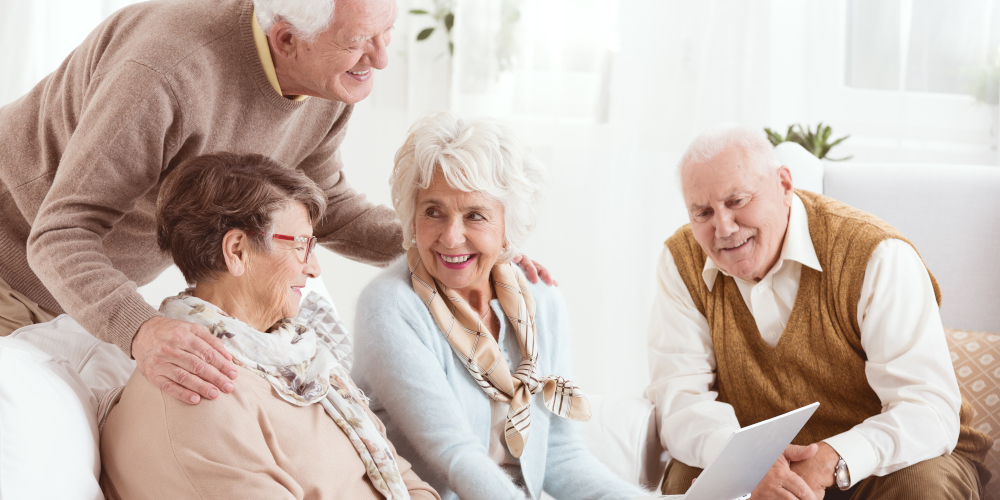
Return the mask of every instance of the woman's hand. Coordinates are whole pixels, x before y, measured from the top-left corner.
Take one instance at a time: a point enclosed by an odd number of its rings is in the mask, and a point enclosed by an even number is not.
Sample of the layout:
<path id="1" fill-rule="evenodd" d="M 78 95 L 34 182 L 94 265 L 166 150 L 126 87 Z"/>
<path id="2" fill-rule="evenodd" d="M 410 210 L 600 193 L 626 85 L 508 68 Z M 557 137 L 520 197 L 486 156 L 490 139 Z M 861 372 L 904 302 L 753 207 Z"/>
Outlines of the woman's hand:
<path id="1" fill-rule="evenodd" d="M 552 277 L 550 272 L 539 263 L 528 258 L 524 253 L 512 259 L 515 264 L 519 265 L 524 272 L 528 280 L 532 283 L 537 283 L 539 278 L 548 285 L 553 286 L 558 286 L 558 282 Z"/>
<path id="2" fill-rule="evenodd" d="M 143 323 L 133 340 L 131 353 L 137 362 L 137 368 L 147 380 L 178 400 L 195 405 L 204 397 L 211 399 L 217 398 L 220 390 L 225 393 L 231 393 L 234 387 L 231 381 L 238 376 L 231 357 L 219 339 L 209 333 L 202 325 L 156 316 Z"/>

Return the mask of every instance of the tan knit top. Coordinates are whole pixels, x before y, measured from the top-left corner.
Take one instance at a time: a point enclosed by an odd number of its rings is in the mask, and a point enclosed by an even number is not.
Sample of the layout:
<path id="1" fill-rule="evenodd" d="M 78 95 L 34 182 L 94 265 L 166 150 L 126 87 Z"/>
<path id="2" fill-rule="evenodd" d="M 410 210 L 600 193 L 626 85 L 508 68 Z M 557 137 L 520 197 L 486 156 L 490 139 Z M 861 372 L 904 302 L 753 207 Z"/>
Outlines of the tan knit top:
<path id="1" fill-rule="evenodd" d="M 265 379 L 240 366 L 233 393 L 192 405 L 177 400 L 150 383 L 138 371 L 134 373 L 107 419 L 101 435 L 102 487 L 109 499 L 200 499 L 209 500 L 240 499 L 378 500 L 383 498 L 370 482 L 361 459 L 348 437 L 319 404 L 295 406 L 278 397 Z M 393 449 L 401 475 L 412 499 L 439 499 L 437 493 L 412 470 L 410 463 Z M 381 421 L 369 410 L 367 415 L 386 433 Z"/>
<path id="2" fill-rule="evenodd" d="M 314 231 L 326 247 L 358 261 L 385 265 L 401 253 L 401 230 L 394 212 L 389 207 L 373 205 L 346 183 L 338 150 L 353 106 L 315 98 L 296 103 L 277 94 L 266 77 L 255 47 L 251 28 L 252 0 L 166 0 L 141 3 L 124 8 L 104 21 L 60 66 L 23 97 L 0 110 L 0 279 L 47 309 L 69 313 L 98 338 L 114 343 L 130 354 L 131 341 L 139 326 L 157 313 L 134 289 L 151 281 L 172 262 L 170 256 L 160 252 L 155 244 L 155 202 L 163 177 L 186 158 L 210 152 L 259 153 L 306 172 L 328 196 L 329 209 Z"/>
<path id="3" fill-rule="evenodd" d="M 732 405 L 741 426 L 750 425 L 816 401 L 822 404 L 793 442 L 804 445 L 820 441 L 846 431 L 882 410 L 880 399 L 871 388 L 865 375 L 865 357 L 856 312 L 867 263 L 878 244 L 890 237 L 909 242 L 893 228 L 876 217 L 824 196 L 796 189 L 806 209 L 810 235 L 823 272 L 802 265 L 799 290 L 785 329 L 776 347 L 772 348 L 764 342 L 733 278 L 719 273 L 710 292 L 701 275 L 707 257 L 693 236 L 690 225 L 684 226 L 666 242 L 696 306 L 708 321 L 717 363 L 715 390 L 719 392 L 719 400 Z M 971 407 L 964 400 L 960 415 L 961 427 L 957 451 L 980 462 L 992 443 L 988 436 L 970 427 Z M 941 295 L 937 282 L 931 274 L 932 284 L 939 303 Z"/>

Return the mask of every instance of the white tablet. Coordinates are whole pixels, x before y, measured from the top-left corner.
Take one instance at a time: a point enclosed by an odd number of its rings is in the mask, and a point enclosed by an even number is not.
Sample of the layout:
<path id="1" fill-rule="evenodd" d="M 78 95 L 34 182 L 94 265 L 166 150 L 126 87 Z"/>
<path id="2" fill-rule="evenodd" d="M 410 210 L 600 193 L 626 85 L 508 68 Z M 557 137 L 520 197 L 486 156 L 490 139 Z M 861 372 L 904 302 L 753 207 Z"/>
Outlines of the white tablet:
<path id="1" fill-rule="evenodd" d="M 700 475 L 685 495 L 676 495 L 643 497 L 673 500 L 741 500 L 749 498 L 750 494 L 819 406 L 816 402 L 770 419 L 739 429 L 732 434 L 717 457 Z"/>

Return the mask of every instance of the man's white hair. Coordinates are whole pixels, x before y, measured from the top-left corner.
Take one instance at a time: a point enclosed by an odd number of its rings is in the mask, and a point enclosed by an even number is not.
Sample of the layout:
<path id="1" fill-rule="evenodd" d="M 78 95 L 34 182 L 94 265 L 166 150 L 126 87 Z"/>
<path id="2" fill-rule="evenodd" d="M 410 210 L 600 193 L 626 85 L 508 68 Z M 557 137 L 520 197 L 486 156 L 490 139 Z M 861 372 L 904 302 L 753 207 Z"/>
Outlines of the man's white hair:
<path id="1" fill-rule="evenodd" d="M 776 171 L 781 166 L 777 159 L 773 147 L 762 130 L 745 127 L 732 127 L 706 131 L 696 137 L 688 147 L 678 164 L 678 170 L 681 175 L 688 164 L 705 164 L 732 148 L 737 147 L 744 152 L 750 164 L 759 169 L 762 173 L 769 174 Z"/>
<path id="2" fill-rule="evenodd" d="M 518 250 L 536 225 L 536 214 L 546 176 L 544 167 L 517 138 L 509 129 L 493 119 L 462 120 L 444 111 L 427 115 L 413 124 L 403 145 L 396 153 L 394 169 L 390 181 L 393 205 L 402 223 L 404 250 L 414 246 L 411 240 L 415 229 L 416 198 L 418 191 L 429 187 L 435 171 L 440 170 L 451 187 L 466 192 L 479 192 L 498 200 L 504 208 L 504 218 L 506 249 L 498 258 L 498 262 L 506 262 L 522 252 Z"/>
<path id="3" fill-rule="evenodd" d="M 308 41 L 312 40 L 330 26 L 333 18 L 335 5 L 335 0 L 253 0 L 258 22 L 265 33 L 269 31 L 273 24 L 282 20 L 288 23 L 294 35 Z"/>

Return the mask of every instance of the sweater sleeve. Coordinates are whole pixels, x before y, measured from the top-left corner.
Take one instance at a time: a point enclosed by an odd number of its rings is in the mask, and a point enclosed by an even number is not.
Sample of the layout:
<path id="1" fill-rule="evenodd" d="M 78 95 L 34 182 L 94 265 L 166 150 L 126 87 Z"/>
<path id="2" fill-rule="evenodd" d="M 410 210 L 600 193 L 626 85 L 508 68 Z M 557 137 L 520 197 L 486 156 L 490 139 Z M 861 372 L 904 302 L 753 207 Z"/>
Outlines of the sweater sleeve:
<path id="1" fill-rule="evenodd" d="M 116 344 L 130 356 L 132 338 L 143 323 L 158 313 L 137 294 L 135 283 L 113 267 L 103 248 L 103 241 L 117 222 L 134 209 L 136 202 L 158 183 L 163 167 L 178 147 L 181 127 L 179 109 L 169 86 L 158 73 L 138 63 L 126 63 L 99 77 L 102 81 L 91 84 L 92 89 L 74 132 L 66 145 L 49 192 L 40 206 L 27 242 L 27 256 L 30 267 L 61 306 L 99 339 Z"/>
<path id="2" fill-rule="evenodd" d="M 394 210 L 388 206 L 373 204 L 366 199 L 365 195 L 354 190 L 347 181 L 344 173 L 340 150 L 347 128 L 347 122 L 352 113 L 353 106 L 346 106 L 333 125 L 324 143 L 302 162 L 299 166 L 323 191 L 327 199 L 327 210 L 324 216 L 315 226 L 315 233 L 322 245 L 330 250 L 356 261 L 383 267 L 402 254 L 402 230 Z"/>
<path id="3" fill-rule="evenodd" d="M 582 427 L 587 422 L 578 422 L 552 415 L 550 423 L 543 489 L 554 498 L 570 500 L 597 499 L 620 499 L 641 497 L 654 494 L 626 482 L 612 473 L 587 449 L 581 434 Z M 540 283 L 532 287 L 538 308 L 538 316 L 545 314 L 545 323 L 538 322 L 540 328 L 544 325 L 547 331 L 539 331 L 540 347 L 543 354 L 550 350 L 548 357 L 552 360 L 552 375 L 559 375 L 573 381 L 570 340 L 571 330 L 568 312 L 559 290 Z"/>
<path id="4" fill-rule="evenodd" d="M 386 287 L 370 288 L 361 296 L 355 341 L 355 363 L 352 375 L 358 383 L 377 398 L 391 418 L 393 425 L 405 436 L 420 456 L 410 458 L 422 461 L 435 476 L 447 478 L 448 486 L 459 498 L 492 499 L 524 499 L 523 495 L 501 468 L 488 457 L 483 436 L 476 436 L 464 416 L 465 411 L 453 393 L 446 374 L 432 349 L 423 341 L 424 334 L 437 332 L 425 332 L 414 309 L 392 303 L 400 293 L 407 292 L 400 286 L 388 291 Z M 422 307 L 418 299 L 416 305 Z"/>

